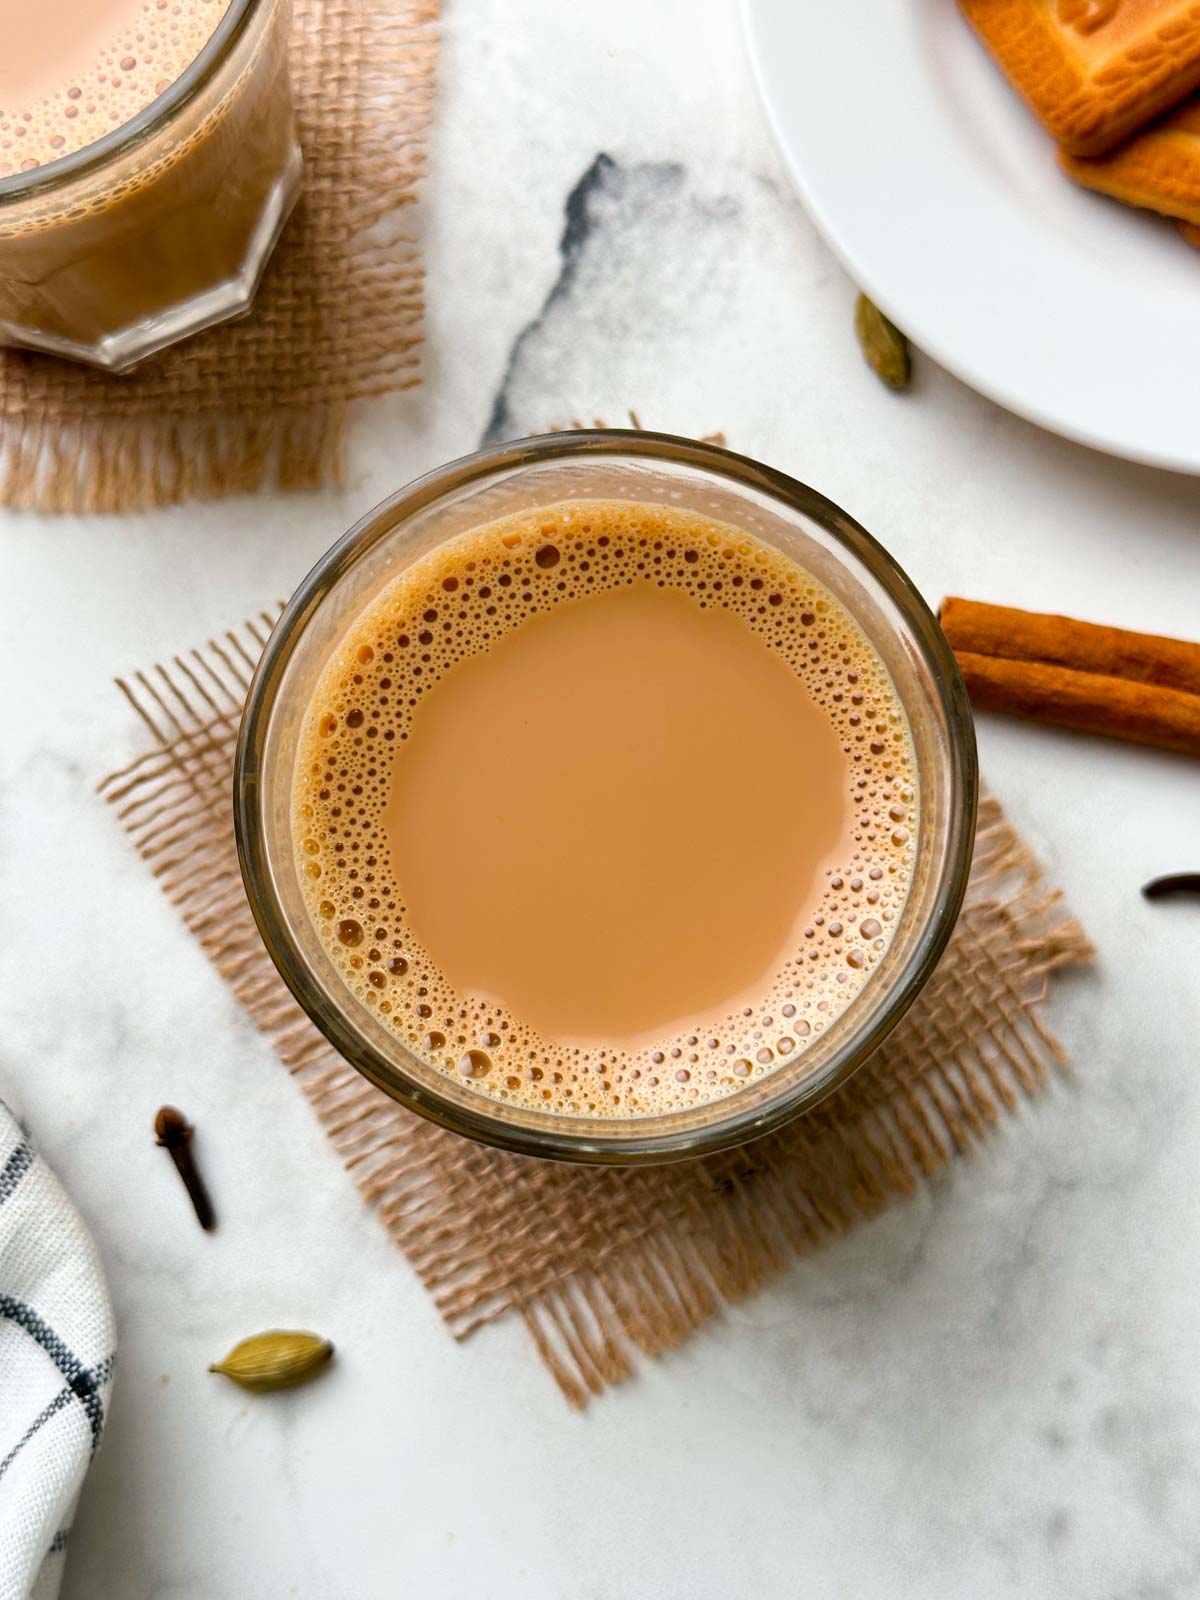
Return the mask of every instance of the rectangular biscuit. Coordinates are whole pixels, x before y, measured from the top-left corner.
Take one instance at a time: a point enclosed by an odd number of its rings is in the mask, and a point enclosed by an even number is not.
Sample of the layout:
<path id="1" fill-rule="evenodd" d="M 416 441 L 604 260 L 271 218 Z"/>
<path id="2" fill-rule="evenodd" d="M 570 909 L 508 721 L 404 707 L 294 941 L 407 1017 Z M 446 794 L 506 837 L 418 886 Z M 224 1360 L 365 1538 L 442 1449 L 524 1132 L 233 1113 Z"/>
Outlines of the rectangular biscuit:
<path id="1" fill-rule="evenodd" d="M 1174 111 L 1106 156 L 1087 159 L 1060 153 L 1059 160 L 1064 172 L 1082 185 L 1133 206 L 1153 210 L 1188 224 L 1200 225 L 1200 95 L 1195 95 Z"/>
<path id="2" fill-rule="evenodd" d="M 1015 87 L 1062 148 L 1077 156 L 1100 155 L 1200 86 L 1200 3 L 1196 0 L 958 0 L 961 9 Z"/>

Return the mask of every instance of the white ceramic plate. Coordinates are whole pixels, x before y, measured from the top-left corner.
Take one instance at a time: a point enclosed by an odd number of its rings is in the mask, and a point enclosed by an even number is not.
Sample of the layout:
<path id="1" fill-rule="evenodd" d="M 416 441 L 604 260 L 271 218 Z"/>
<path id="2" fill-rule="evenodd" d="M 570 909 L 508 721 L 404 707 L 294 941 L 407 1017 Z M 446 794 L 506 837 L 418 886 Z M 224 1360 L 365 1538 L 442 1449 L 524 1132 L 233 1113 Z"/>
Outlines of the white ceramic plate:
<path id="1" fill-rule="evenodd" d="M 742 0 L 751 58 L 770 122 L 811 216 L 854 279 L 921 348 L 969 385 L 1020 415 L 1084 444 L 1152 464 L 1200 474 L 1200 252 L 1185 243 L 1170 222 L 1082 191 L 1057 170 L 1052 143 L 996 69 L 951 0 Z"/>

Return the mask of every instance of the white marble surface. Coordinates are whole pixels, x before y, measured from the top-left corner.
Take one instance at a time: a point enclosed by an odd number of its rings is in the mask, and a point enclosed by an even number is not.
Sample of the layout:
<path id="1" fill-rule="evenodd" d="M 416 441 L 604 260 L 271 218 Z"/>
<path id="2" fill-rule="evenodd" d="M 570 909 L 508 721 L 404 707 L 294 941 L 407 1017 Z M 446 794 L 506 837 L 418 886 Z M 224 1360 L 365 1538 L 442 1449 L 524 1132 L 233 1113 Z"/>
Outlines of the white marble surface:
<path id="1" fill-rule="evenodd" d="M 109 678 L 223 626 L 290 588 L 332 538 L 390 488 L 482 438 L 636 407 L 646 425 L 685 433 L 724 428 L 736 446 L 814 483 L 887 542 L 931 599 L 956 591 L 1185 634 L 1200 634 L 1200 483 L 1108 461 L 1014 420 L 922 361 L 912 394 L 896 399 L 860 364 L 850 331 L 852 291 L 791 196 L 755 103 L 731 0 L 614 0 L 600 8 L 532 0 L 449 0 L 431 173 L 421 218 L 430 269 L 428 386 L 357 416 L 345 491 L 306 499 L 259 498 L 118 519 L 2 518 L 0 669 L 7 684 L 0 793 L 0 1090 L 20 1105 L 92 1224 L 110 1272 L 123 1340 L 110 1432 L 85 1489 L 69 1565 L 66 1600 L 377 1600 L 394 1595 L 689 1600 L 806 1595 L 922 1600 L 1183 1600 L 1200 1593 L 1200 1102 L 1196 1064 L 1200 909 L 1142 903 L 1138 885 L 1157 871 L 1200 866 L 1195 764 L 989 719 L 980 725 L 984 769 L 1100 946 L 1094 972 L 1062 984 L 1053 1017 L 1076 1062 L 1073 1074 L 926 1194 L 812 1260 L 581 1416 L 569 1412 L 514 1325 L 454 1346 L 403 1259 L 358 1200 L 299 1093 L 258 1038 L 92 793 L 99 775 L 135 748 L 136 732 Z M 271 1323 L 315 1327 L 339 1342 L 338 1365 L 312 1389 L 262 1404 L 205 1373 L 234 1338 Z M 223 1226 L 201 1237 L 149 1133 L 155 1106 L 177 1100 L 197 1123 Z M 566 197 L 590 172 L 575 249 L 560 256 Z"/>

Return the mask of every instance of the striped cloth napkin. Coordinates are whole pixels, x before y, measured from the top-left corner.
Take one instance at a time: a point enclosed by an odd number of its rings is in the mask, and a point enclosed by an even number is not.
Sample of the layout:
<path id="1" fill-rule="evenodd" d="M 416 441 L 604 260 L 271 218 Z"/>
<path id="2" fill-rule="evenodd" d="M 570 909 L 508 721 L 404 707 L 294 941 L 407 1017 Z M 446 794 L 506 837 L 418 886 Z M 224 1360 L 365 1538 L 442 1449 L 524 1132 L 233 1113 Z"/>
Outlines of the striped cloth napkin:
<path id="1" fill-rule="evenodd" d="M 101 1437 L 111 1388 L 115 1349 L 115 1323 L 96 1248 L 82 1220 L 52 1172 L 36 1152 L 26 1131 L 0 1100 L 0 1600 L 54 1600 L 60 1586 L 70 1525 L 84 1475 Z"/>

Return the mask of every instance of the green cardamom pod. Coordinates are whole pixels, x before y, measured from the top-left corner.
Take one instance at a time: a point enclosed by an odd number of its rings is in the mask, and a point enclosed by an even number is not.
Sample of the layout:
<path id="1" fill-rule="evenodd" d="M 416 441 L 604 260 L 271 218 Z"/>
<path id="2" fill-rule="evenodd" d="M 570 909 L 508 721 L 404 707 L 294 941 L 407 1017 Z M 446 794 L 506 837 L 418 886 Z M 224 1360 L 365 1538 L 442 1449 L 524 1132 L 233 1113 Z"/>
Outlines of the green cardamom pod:
<path id="1" fill-rule="evenodd" d="M 270 1391 L 292 1387 L 310 1380 L 327 1364 L 334 1352 L 333 1343 L 310 1332 L 271 1330 L 239 1341 L 221 1362 L 210 1365 L 209 1370 L 223 1374 L 244 1388 L 255 1391 Z"/>
<path id="2" fill-rule="evenodd" d="M 867 362 L 883 382 L 895 391 L 908 387 L 911 377 L 911 361 L 907 337 L 863 294 L 859 292 L 855 309 L 855 331 Z"/>

